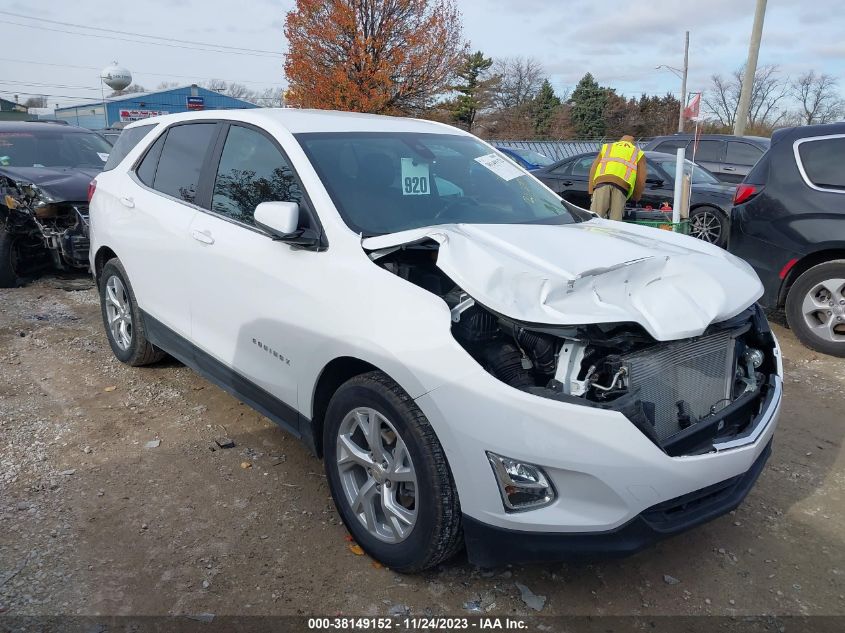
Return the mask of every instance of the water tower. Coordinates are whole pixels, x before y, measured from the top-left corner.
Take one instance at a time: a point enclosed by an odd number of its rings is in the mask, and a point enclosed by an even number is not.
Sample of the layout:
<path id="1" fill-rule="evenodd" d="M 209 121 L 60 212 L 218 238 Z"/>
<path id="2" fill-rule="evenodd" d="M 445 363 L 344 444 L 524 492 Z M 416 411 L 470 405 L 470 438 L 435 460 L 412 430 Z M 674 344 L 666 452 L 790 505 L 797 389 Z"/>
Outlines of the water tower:
<path id="1" fill-rule="evenodd" d="M 104 84 L 108 86 L 117 93 L 130 85 L 132 81 L 132 76 L 129 70 L 121 66 L 114 60 L 111 65 L 104 68 L 100 73 L 101 85 L 101 94 L 103 98 L 103 111 L 105 126 L 107 129 L 110 124 L 108 116 L 108 104 L 106 104 L 103 89 Z"/>
<path id="2" fill-rule="evenodd" d="M 132 76 L 129 70 L 121 66 L 115 61 L 101 71 L 100 76 L 103 83 L 104 83 L 115 91 L 121 91 L 130 85 L 132 81 Z"/>

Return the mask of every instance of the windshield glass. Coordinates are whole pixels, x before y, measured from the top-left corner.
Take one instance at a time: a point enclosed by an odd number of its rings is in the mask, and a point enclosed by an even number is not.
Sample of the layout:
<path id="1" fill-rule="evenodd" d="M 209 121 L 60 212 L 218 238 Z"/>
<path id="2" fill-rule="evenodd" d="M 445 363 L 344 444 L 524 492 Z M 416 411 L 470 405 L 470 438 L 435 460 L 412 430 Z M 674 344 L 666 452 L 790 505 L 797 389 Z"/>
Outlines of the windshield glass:
<path id="1" fill-rule="evenodd" d="M 517 148 L 507 148 L 528 162 L 538 165 L 543 166 L 551 165 L 554 161 L 548 157 L 535 151 L 527 149 Z"/>
<path id="2" fill-rule="evenodd" d="M 721 184 L 717 178 L 704 169 L 688 160 L 685 160 L 685 173 L 691 176 L 691 184 Z M 669 157 L 667 158 L 661 158 L 653 159 L 654 162 L 667 173 L 670 177 L 674 179 L 677 161 L 676 158 Z"/>
<path id="3" fill-rule="evenodd" d="M 102 168 L 111 150 L 111 145 L 97 134 L 55 129 L 57 125 L 52 129 L 46 129 L 35 132 L 29 131 L 0 132 L 0 165 L 18 167 L 87 167 Z M 44 123 L 45 127 L 52 125 Z"/>
<path id="4" fill-rule="evenodd" d="M 520 168 L 472 137 L 446 134 L 394 133 L 307 133 L 296 136 L 322 180 L 347 225 L 354 231 L 369 236 L 446 223 L 570 223 L 575 221 L 556 195 L 541 185 Z"/>

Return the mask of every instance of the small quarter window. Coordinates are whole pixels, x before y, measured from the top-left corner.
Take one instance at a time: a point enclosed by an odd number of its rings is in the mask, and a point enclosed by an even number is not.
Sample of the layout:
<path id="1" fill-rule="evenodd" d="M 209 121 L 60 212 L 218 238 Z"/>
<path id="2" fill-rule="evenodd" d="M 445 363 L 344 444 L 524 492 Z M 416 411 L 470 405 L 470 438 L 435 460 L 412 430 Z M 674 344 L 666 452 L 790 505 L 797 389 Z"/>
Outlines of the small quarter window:
<path id="1" fill-rule="evenodd" d="M 133 127 L 125 130 L 120 134 L 115 143 L 103 168 L 103 171 L 109 171 L 115 168 L 137 145 L 155 126 L 155 124 L 149 124 Z"/>
<path id="2" fill-rule="evenodd" d="M 845 191 L 845 170 L 842 165 L 845 158 L 845 137 L 815 140 L 811 139 L 799 144 L 798 151 L 805 174 L 812 184 L 819 188 Z"/>

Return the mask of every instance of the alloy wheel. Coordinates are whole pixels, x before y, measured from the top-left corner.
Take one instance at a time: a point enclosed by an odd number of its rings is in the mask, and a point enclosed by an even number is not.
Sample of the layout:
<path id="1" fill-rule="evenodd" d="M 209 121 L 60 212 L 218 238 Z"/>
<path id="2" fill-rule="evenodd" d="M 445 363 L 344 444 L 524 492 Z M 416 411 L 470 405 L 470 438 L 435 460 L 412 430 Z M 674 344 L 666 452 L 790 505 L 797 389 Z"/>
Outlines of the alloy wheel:
<path id="1" fill-rule="evenodd" d="M 802 303 L 802 312 L 805 322 L 813 334 L 826 341 L 835 342 L 845 342 L 845 279 L 829 279 L 817 283 L 807 292 Z"/>
<path id="2" fill-rule="evenodd" d="M 722 224 L 719 217 L 713 212 L 707 211 L 702 211 L 690 217 L 690 235 L 696 238 L 712 244 L 716 244 L 720 243 L 722 232 Z"/>
<path id="3" fill-rule="evenodd" d="M 121 350 L 126 350 L 131 346 L 133 328 L 130 302 L 127 290 L 119 277 L 112 275 L 106 283 L 106 310 L 109 329 L 115 342 Z"/>
<path id="4" fill-rule="evenodd" d="M 349 412 L 342 421 L 338 430 L 336 462 L 344 495 L 354 515 L 372 536 L 386 543 L 400 543 L 410 535 L 416 523 L 418 510 L 417 483 L 416 472 L 408 449 L 393 425 L 385 416 L 374 409 L 366 407 L 359 407 Z"/>

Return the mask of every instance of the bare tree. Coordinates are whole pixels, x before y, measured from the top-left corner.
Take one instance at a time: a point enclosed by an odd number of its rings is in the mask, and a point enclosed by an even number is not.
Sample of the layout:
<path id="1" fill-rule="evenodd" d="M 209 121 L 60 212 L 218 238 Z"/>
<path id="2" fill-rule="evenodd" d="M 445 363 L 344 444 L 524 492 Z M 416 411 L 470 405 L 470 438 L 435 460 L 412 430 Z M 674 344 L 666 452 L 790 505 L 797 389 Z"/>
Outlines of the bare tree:
<path id="1" fill-rule="evenodd" d="M 492 96 L 493 105 L 500 109 L 514 108 L 529 103 L 538 93 L 546 76 L 541 62 L 534 57 L 509 57 L 495 60 L 492 70 L 492 74 L 500 79 Z"/>
<path id="2" fill-rule="evenodd" d="M 141 85 L 134 83 L 121 90 L 116 90 L 105 96 L 108 98 L 120 96 L 128 94 L 147 92 L 147 89 Z"/>
<path id="3" fill-rule="evenodd" d="M 845 111 L 845 101 L 840 97 L 837 80 L 826 74 L 816 74 L 814 70 L 810 70 L 792 81 L 790 86 L 792 95 L 799 103 L 801 109 L 799 113 L 801 123 L 806 125 L 826 123 L 834 121 L 841 117 Z"/>
<path id="4" fill-rule="evenodd" d="M 43 108 L 47 107 L 47 98 L 44 96 L 34 96 L 26 99 L 23 105 L 29 108 Z"/>
<path id="5" fill-rule="evenodd" d="M 774 65 L 760 66 L 755 75 L 748 116 L 750 127 L 770 127 L 776 125 L 786 116 L 786 112 L 781 106 L 785 97 L 789 95 L 789 84 L 779 76 L 779 68 Z M 735 70 L 728 79 L 717 74 L 712 76 L 712 86 L 703 98 L 705 106 L 723 127 L 733 127 L 736 120 L 742 86 L 743 68 Z"/>
<path id="6" fill-rule="evenodd" d="M 218 79 L 212 79 L 204 84 L 205 88 L 231 97 L 255 103 L 259 98 L 259 93 L 250 89 L 242 84 Z"/>
<path id="7" fill-rule="evenodd" d="M 180 87 L 184 85 L 177 82 L 170 81 L 166 81 L 159 84 L 156 89 L 159 90 L 165 90 Z"/>
<path id="8" fill-rule="evenodd" d="M 254 103 L 262 107 L 279 107 L 283 105 L 283 91 L 278 88 L 268 88 L 257 93 Z"/>

